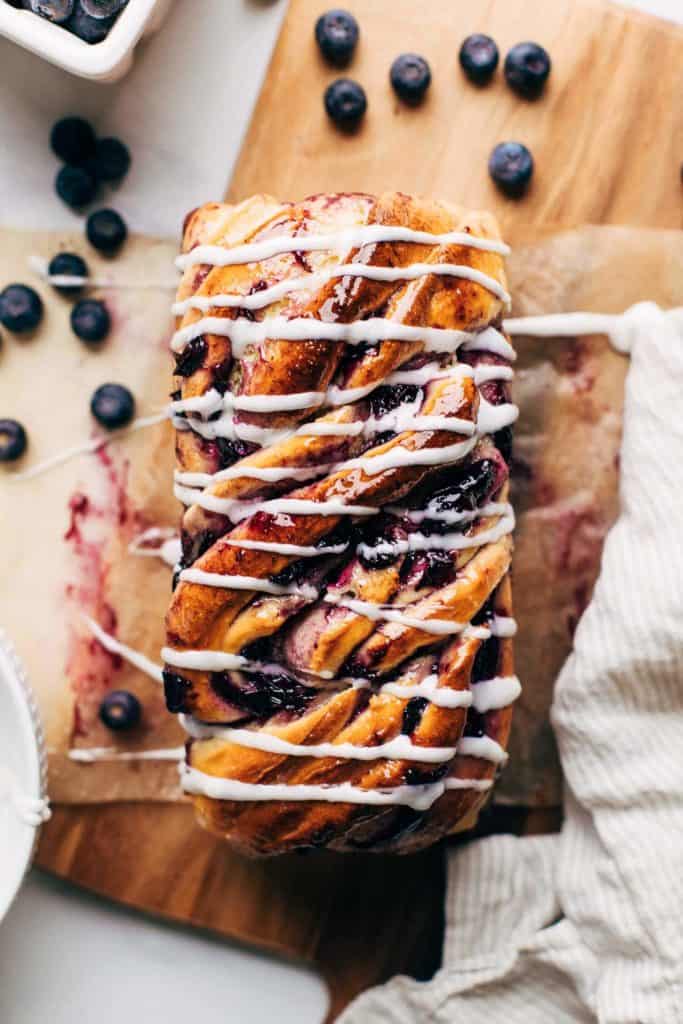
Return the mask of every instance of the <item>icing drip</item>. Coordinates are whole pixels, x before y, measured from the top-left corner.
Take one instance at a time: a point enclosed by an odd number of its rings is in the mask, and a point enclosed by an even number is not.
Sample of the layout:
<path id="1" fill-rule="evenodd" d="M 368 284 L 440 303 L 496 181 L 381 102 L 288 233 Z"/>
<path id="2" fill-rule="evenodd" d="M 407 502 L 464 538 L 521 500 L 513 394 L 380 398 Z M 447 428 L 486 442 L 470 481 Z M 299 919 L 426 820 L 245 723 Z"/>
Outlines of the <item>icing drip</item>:
<path id="1" fill-rule="evenodd" d="M 152 527 L 142 533 L 132 540 L 128 549 L 131 554 L 144 557 L 156 557 L 172 568 L 179 562 L 182 553 L 180 539 L 174 530 L 168 528 Z"/>
<path id="2" fill-rule="evenodd" d="M 502 746 L 494 740 L 487 736 L 475 737 L 464 736 L 457 742 L 457 755 L 474 757 L 493 762 L 495 764 L 505 764 L 509 756 Z"/>
<path id="3" fill-rule="evenodd" d="M 481 713 L 505 707 L 512 703 L 519 697 L 522 688 L 517 676 L 498 676 L 478 682 L 473 687 L 473 707 Z"/>
<path id="4" fill-rule="evenodd" d="M 250 310 L 262 309 L 284 298 L 293 292 L 317 289 L 331 280 L 347 277 L 356 277 L 383 282 L 394 282 L 412 280 L 431 275 L 448 276 L 464 279 L 480 284 L 509 306 L 510 296 L 496 279 L 470 266 L 446 263 L 417 263 L 404 267 L 387 267 L 367 265 L 359 263 L 340 264 L 331 270 L 296 278 L 289 278 L 253 294 L 240 294 L 232 293 L 190 297 L 173 304 L 172 311 L 174 315 L 183 316 L 190 308 L 206 312 L 213 308 L 242 308 Z"/>
<path id="5" fill-rule="evenodd" d="M 63 274 L 50 274 L 48 269 L 49 263 L 46 259 L 34 254 L 29 256 L 28 263 L 31 269 L 48 283 L 55 287 L 69 287 L 73 288 L 84 287 L 107 289 L 145 289 L 173 291 L 177 289 L 178 281 L 150 281 L 114 280 L 103 278 Z"/>
<path id="6" fill-rule="evenodd" d="M 91 618 L 84 615 L 83 620 L 100 644 L 108 651 L 119 656 L 159 683 L 163 682 L 161 666 L 157 665 L 141 653 L 122 643 L 106 632 Z"/>
<path id="7" fill-rule="evenodd" d="M 453 778 L 426 785 L 403 785 L 381 789 L 363 789 L 348 783 L 333 785 L 300 785 L 247 783 L 232 779 L 211 776 L 185 764 L 180 764 L 180 770 L 182 787 L 186 793 L 208 796 L 213 799 L 240 801 L 316 801 L 349 803 L 375 806 L 398 805 L 408 806 L 418 811 L 428 810 L 448 789 L 469 789 L 486 792 L 492 785 L 492 780 L 481 780 Z"/>
<path id="8" fill-rule="evenodd" d="M 327 234 L 287 236 L 276 237 L 258 242 L 228 248 L 218 245 L 200 245 L 176 258 L 176 265 L 181 271 L 192 265 L 203 264 L 214 266 L 231 266 L 254 262 L 260 262 L 271 257 L 288 253 L 349 249 L 382 242 L 411 242 L 422 245 L 436 245 L 443 246 L 456 245 L 506 255 L 510 252 L 509 247 L 502 242 L 473 235 L 468 232 L 451 232 L 439 234 L 413 230 L 407 227 L 384 225 L 366 225 Z"/>
<path id="9" fill-rule="evenodd" d="M 8 767 L 0 764 L 0 804 L 4 803 L 11 808 L 21 822 L 31 828 L 37 828 L 51 818 L 51 812 L 47 798 L 31 796 L 23 791 L 18 781 Z"/>

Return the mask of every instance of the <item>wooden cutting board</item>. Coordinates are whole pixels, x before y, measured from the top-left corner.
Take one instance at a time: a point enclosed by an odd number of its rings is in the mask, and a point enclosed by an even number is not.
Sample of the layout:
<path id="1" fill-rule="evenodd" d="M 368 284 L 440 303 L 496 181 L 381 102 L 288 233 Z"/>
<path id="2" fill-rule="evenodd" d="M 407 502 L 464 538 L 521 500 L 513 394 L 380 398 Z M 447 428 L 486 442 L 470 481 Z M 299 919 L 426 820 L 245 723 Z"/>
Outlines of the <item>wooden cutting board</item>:
<path id="1" fill-rule="evenodd" d="M 683 30 L 596 0 L 460 0 L 344 0 L 361 22 L 361 45 L 348 74 L 363 83 L 370 103 L 365 123 L 355 136 L 340 135 L 327 121 L 322 106 L 322 90 L 337 75 L 318 58 L 313 42 L 314 19 L 328 6 L 323 0 L 292 0 L 229 192 L 236 199 L 261 190 L 289 199 L 327 190 L 402 190 L 439 196 L 496 211 L 511 242 L 531 226 L 585 222 L 680 227 L 683 205 L 679 169 L 683 154 Z M 401 970 L 427 977 L 438 964 L 441 929 L 443 872 L 442 852 L 436 849 L 412 858 L 338 857 L 320 854 L 247 863 L 194 826 L 191 810 L 185 806 L 120 804 L 98 807 L 59 807 L 42 835 L 37 863 L 60 875 L 126 904 L 311 961 L 320 967 L 330 985 L 333 1016 L 359 991 Z M 534 39 L 547 46 L 554 66 L 545 98 L 533 104 L 519 99 L 505 87 L 500 71 L 491 85 L 481 90 L 464 81 L 456 60 L 461 39 L 476 30 L 495 37 L 503 54 L 519 40 Z M 525 142 L 535 155 L 537 170 L 531 194 L 519 204 L 500 197 L 487 179 L 486 164 L 492 145 L 507 138 Z M 394 98 L 388 85 L 388 69 L 395 55 L 415 49 L 429 59 L 434 79 L 427 102 L 418 109 L 407 109 Z M 502 827 L 523 828 L 525 818 L 506 812 Z M 549 824 L 536 818 L 531 828 Z"/>

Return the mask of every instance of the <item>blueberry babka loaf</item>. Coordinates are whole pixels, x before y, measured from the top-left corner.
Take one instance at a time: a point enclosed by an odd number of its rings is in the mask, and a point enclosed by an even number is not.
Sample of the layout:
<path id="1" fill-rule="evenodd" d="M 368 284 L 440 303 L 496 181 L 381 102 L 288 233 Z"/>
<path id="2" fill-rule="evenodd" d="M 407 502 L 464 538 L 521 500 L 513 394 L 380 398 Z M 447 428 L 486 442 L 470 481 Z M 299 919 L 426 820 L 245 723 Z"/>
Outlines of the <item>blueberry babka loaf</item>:
<path id="1" fill-rule="evenodd" d="M 270 854 L 319 845 L 338 850 L 412 850 L 427 845 L 473 816 L 505 760 L 512 704 L 520 689 L 513 667 L 509 572 L 513 515 L 508 500 L 508 467 L 515 408 L 508 399 L 513 350 L 501 327 L 506 295 L 504 247 L 492 216 L 396 193 L 383 195 L 327 194 L 288 204 L 261 195 L 239 205 L 208 204 L 192 212 L 185 222 L 173 349 L 175 354 L 176 495 L 183 502 L 182 556 L 166 621 L 165 690 L 169 711 L 180 714 L 190 737 L 181 778 L 203 824 L 247 853 Z"/>

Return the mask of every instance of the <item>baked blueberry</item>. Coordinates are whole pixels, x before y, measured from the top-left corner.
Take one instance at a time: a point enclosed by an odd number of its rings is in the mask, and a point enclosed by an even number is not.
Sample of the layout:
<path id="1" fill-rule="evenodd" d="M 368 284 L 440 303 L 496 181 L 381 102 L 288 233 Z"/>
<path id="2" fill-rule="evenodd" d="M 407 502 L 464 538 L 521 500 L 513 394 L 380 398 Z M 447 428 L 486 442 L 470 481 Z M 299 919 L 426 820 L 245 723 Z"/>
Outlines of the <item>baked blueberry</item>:
<path id="1" fill-rule="evenodd" d="M 462 43 L 459 53 L 460 64 L 466 76 L 475 84 L 482 85 L 489 81 L 497 68 L 499 60 L 499 50 L 494 40 L 485 34 L 477 33 L 467 37 Z"/>
<path id="2" fill-rule="evenodd" d="M 26 432 L 24 428 L 17 420 L 9 419 L 0 419 L 0 462 L 8 462 L 16 460 L 25 452 L 28 441 Z"/>
<path id="3" fill-rule="evenodd" d="M 333 9 L 319 16 L 315 26 L 315 38 L 323 56 L 330 62 L 338 66 L 343 66 L 349 63 L 358 41 L 359 35 L 359 26 L 354 16 L 349 12 L 342 9 Z"/>
<path id="4" fill-rule="evenodd" d="M 541 93 L 551 70 L 551 60 L 549 55 L 543 47 L 533 42 L 522 42 L 513 47 L 508 53 L 505 60 L 504 69 L 505 78 L 509 86 L 521 96 L 531 99 L 537 98 Z"/>
<path id="5" fill-rule="evenodd" d="M 74 0 L 29 0 L 29 5 L 32 12 L 57 24 L 61 24 L 67 20 L 71 16 L 74 6 Z"/>
<path id="6" fill-rule="evenodd" d="M 431 72 L 427 61 L 417 54 L 407 53 L 399 56 L 394 60 L 390 70 L 390 81 L 395 92 L 405 103 L 419 103 L 423 98 L 431 82 Z"/>
<path id="7" fill-rule="evenodd" d="M 137 696 L 125 690 L 116 690 L 108 693 L 102 701 L 99 710 L 99 716 L 104 725 L 111 730 L 116 731 L 128 730 L 138 724 L 141 718 L 141 706 Z"/>
<path id="8" fill-rule="evenodd" d="M 52 258 L 48 266 L 48 276 L 53 277 L 88 278 L 88 269 L 86 263 L 78 254 L 62 252 Z M 84 284 L 59 284 L 51 281 L 52 286 L 61 294 L 71 296 L 79 294 Z"/>
<path id="9" fill-rule="evenodd" d="M 118 213 L 111 209 L 101 209 L 93 213 L 88 217 L 86 225 L 86 236 L 93 247 L 106 254 L 114 253 L 123 243 L 127 236 L 126 224 Z"/>
<path id="10" fill-rule="evenodd" d="M 92 414 L 99 423 L 108 429 L 115 429 L 127 425 L 133 418 L 135 411 L 135 398 L 129 389 L 123 385 L 112 383 L 102 385 L 96 389 L 92 396 L 90 406 Z"/>
<path id="11" fill-rule="evenodd" d="M 125 176 L 130 166 L 131 159 L 129 149 L 117 138 L 109 137 L 100 139 L 96 143 L 95 170 L 98 180 L 103 181 L 118 181 Z"/>
<path id="12" fill-rule="evenodd" d="M 51 130 L 50 141 L 51 148 L 58 157 L 66 163 L 73 165 L 82 165 L 95 155 L 96 137 L 92 127 L 87 121 L 80 117 L 70 116 L 58 120 Z"/>
<path id="13" fill-rule="evenodd" d="M 92 45 L 100 42 L 106 38 L 114 21 L 113 17 L 106 18 L 93 16 L 87 13 L 82 5 L 82 0 L 77 0 L 72 16 L 65 24 L 65 28 L 87 43 Z"/>
<path id="14" fill-rule="evenodd" d="M 324 96 L 324 104 L 327 113 L 336 125 L 346 130 L 351 130 L 357 126 L 365 113 L 367 106 L 367 100 L 365 92 L 360 84 L 350 79 L 341 78 L 331 83 L 326 90 Z"/>
<path id="15" fill-rule="evenodd" d="M 74 209 L 79 209 L 89 204 L 95 197 L 97 190 L 97 182 L 90 169 L 81 166 L 65 165 L 58 172 L 55 181 L 55 188 L 58 195 L 66 204 Z"/>
<path id="16" fill-rule="evenodd" d="M 533 174 L 534 164 L 532 155 L 528 148 L 521 143 L 513 142 L 505 142 L 497 145 L 492 152 L 489 161 L 489 172 L 493 180 L 503 193 L 512 198 L 519 198 L 526 192 Z"/>
<path id="17" fill-rule="evenodd" d="M 106 19 L 114 17 L 126 6 L 128 0 L 81 0 L 81 5 L 85 13 L 96 19 Z"/>
<path id="18" fill-rule="evenodd" d="M 10 284 L 0 294 L 0 322 L 9 330 L 16 333 L 28 332 L 34 330 L 41 322 L 43 315 L 43 302 L 38 293 L 31 287 L 21 284 Z"/>
<path id="19" fill-rule="evenodd" d="M 84 299 L 75 304 L 70 315 L 70 321 L 73 332 L 79 338 L 88 343 L 99 343 L 108 335 L 111 325 L 110 316 L 106 306 L 102 301 L 94 299 Z"/>

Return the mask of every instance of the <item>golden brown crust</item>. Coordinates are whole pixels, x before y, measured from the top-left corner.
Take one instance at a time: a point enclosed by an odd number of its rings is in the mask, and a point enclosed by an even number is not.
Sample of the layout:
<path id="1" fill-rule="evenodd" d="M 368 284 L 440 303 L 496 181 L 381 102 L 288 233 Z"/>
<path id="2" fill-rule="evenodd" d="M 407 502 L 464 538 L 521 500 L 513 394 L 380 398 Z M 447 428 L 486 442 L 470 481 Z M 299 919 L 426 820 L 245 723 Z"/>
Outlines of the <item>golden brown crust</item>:
<path id="1" fill-rule="evenodd" d="M 386 564 L 363 563 L 351 541 L 345 551 L 307 560 L 304 579 L 319 588 L 319 599 L 179 581 L 167 614 L 167 643 L 177 650 L 209 650 L 279 661 L 296 689 L 295 708 L 275 702 L 265 713 L 259 703 L 276 684 L 244 674 L 168 669 L 168 705 L 207 723 L 235 722 L 294 744 L 345 743 L 371 747 L 407 734 L 416 746 L 454 748 L 473 717 L 464 706 L 443 707 L 380 689 L 383 682 L 410 687 L 435 673 L 439 688 L 467 692 L 476 658 L 486 641 L 480 636 L 434 634 L 429 622 L 467 623 L 486 609 L 510 615 L 510 538 L 478 541 L 500 518 L 495 516 L 461 525 L 472 545 L 441 553 L 435 578 L 420 569 L 418 556 L 400 554 Z M 312 482 L 236 477 L 212 481 L 183 515 L 184 566 L 210 573 L 271 579 L 298 569 L 297 556 L 240 546 L 244 542 L 333 547 L 348 525 L 349 516 L 253 513 L 234 525 L 227 516 L 231 503 L 283 496 L 317 502 L 336 500 L 377 509 L 373 521 L 419 492 L 425 502 L 449 480 L 439 466 L 407 464 L 373 473 L 361 467 L 334 467 L 358 456 L 381 458 L 400 449 L 422 452 L 466 442 L 470 434 L 441 429 L 404 430 L 373 442 L 363 433 L 308 435 L 291 432 L 302 421 L 360 427 L 374 414 L 365 395 L 340 407 L 274 412 L 236 411 L 237 424 L 290 432 L 254 451 L 240 443 L 229 456 L 240 469 L 311 469 Z M 437 839 L 480 805 L 487 793 L 479 789 L 448 789 L 428 810 L 317 801 L 233 801 L 194 797 L 200 821 L 247 853 L 267 854 L 322 844 L 337 849 L 415 849 Z M 216 386 L 241 396 L 324 392 L 332 383 L 346 389 L 376 385 L 424 351 L 422 341 L 383 341 L 355 352 L 341 342 L 267 340 L 235 359 L 227 336 L 203 334 L 190 363 L 181 355 L 175 383 L 182 399 L 196 398 Z M 240 205 L 208 204 L 187 215 L 181 251 L 205 244 L 230 246 L 277 237 L 327 233 L 370 224 L 402 225 L 435 234 L 456 231 L 498 240 L 498 228 L 491 216 L 392 192 L 377 198 L 364 195 L 319 196 L 291 205 L 260 195 Z M 291 292 L 261 311 L 212 306 L 210 316 L 258 319 L 303 317 L 344 324 L 374 316 L 410 325 L 476 332 L 500 320 L 503 302 L 481 283 L 431 272 L 414 280 L 380 281 L 350 275 Z M 207 775 L 249 783 L 328 786 L 348 783 L 367 790 L 432 782 L 441 777 L 492 780 L 496 765 L 480 757 L 457 755 L 445 766 L 385 757 L 367 761 L 345 758 L 289 756 L 237 745 L 223 729 L 211 738 L 192 740 L 187 758 L 190 766 Z M 474 268 L 506 286 L 501 255 L 464 245 L 422 245 L 394 241 L 369 244 L 345 253 L 305 251 L 229 267 L 187 266 L 177 298 L 253 293 L 287 279 L 308 277 L 351 261 L 379 267 L 404 267 L 414 263 L 458 264 Z M 455 417 L 477 423 L 480 389 L 456 367 L 450 376 L 432 381 L 420 398 L 419 416 Z M 214 474 L 225 465 L 225 446 L 186 428 L 176 433 L 178 470 Z M 506 466 L 492 443 L 486 440 L 458 460 L 464 466 L 493 465 L 488 500 L 507 500 Z M 329 605 L 335 594 L 408 612 L 412 622 L 376 620 L 348 607 Z M 505 747 L 512 712 L 507 708 L 479 716 L 484 733 Z M 497 675 L 512 675 L 511 640 L 495 640 Z M 208 314 L 192 307 L 177 319 L 180 329 Z M 347 673 L 370 678 L 371 687 L 355 688 L 342 681 Z M 394 517 L 391 530 L 411 529 Z"/>

